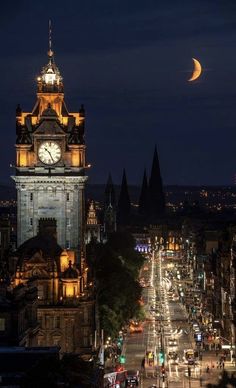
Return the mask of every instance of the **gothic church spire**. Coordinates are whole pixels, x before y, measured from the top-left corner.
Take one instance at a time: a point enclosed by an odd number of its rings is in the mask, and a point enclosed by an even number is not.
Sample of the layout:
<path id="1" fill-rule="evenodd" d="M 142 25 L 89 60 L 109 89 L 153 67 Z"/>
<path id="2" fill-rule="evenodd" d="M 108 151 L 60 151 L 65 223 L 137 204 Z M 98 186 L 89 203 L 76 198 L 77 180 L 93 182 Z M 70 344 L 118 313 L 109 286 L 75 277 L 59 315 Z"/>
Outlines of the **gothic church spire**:
<path id="1" fill-rule="evenodd" d="M 131 209 L 130 199 L 128 190 L 126 174 L 125 170 L 124 168 L 123 173 L 121 188 L 118 203 L 118 224 L 123 226 L 128 224 L 130 219 L 130 215 Z"/>
<path id="2" fill-rule="evenodd" d="M 110 172 L 108 178 L 107 183 L 105 189 L 104 213 L 104 230 L 107 237 L 116 230 L 116 199 L 114 186 L 112 180 L 112 178 Z"/>
<path id="3" fill-rule="evenodd" d="M 163 189 L 162 179 L 161 175 L 158 155 L 157 151 L 157 147 L 155 146 L 152 165 L 151 173 L 149 181 L 149 187 L 150 209 L 150 215 L 153 219 L 157 219 L 158 217 L 163 215 L 165 208 L 165 201 Z"/>
<path id="4" fill-rule="evenodd" d="M 145 217 L 149 216 L 148 215 L 149 207 L 149 200 L 148 183 L 147 179 L 146 168 L 144 171 L 142 184 L 141 191 L 139 199 L 139 214 Z"/>

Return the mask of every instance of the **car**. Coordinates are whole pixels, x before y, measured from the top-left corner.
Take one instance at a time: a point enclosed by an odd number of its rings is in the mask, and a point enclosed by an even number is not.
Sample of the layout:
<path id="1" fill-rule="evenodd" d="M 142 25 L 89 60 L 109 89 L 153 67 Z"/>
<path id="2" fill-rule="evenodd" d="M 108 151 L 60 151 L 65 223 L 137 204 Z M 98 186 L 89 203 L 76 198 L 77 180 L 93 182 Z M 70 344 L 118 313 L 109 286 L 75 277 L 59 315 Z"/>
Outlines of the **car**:
<path id="1" fill-rule="evenodd" d="M 137 387 L 139 384 L 139 371 L 137 370 L 127 370 L 126 375 L 126 380 L 125 387 Z"/>
<path id="2" fill-rule="evenodd" d="M 129 327 L 131 335 L 133 333 L 142 333 L 143 331 L 143 326 L 141 322 L 135 321 L 133 321 L 131 322 Z"/>
<path id="3" fill-rule="evenodd" d="M 195 365 L 195 359 L 194 358 L 190 358 L 187 360 L 187 364 L 190 365 Z"/>
<path id="4" fill-rule="evenodd" d="M 180 298 L 176 295 L 173 295 L 172 297 L 172 301 L 178 301 L 179 299 Z"/>
<path id="5" fill-rule="evenodd" d="M 169 345 L 173 346 L 177 346 L 177 342 L 175 338 L 169 338 L 168 343 Z"/>
<path id="6" fill-rule="evenodd" d="M 188 365 L 197 365 L 198 363 L 196 359 L 197 353 L 192 349 L 186 349 L 188 350 L 184 350 L 184 363 Z"/>
<path id="7" fill-rule="evenodd" d="M 169 351 L 168 354 L 167 359 L 170 360 L 179 362 L 177 361 L 179 360 L 178 355 L 176 351 Z"/>

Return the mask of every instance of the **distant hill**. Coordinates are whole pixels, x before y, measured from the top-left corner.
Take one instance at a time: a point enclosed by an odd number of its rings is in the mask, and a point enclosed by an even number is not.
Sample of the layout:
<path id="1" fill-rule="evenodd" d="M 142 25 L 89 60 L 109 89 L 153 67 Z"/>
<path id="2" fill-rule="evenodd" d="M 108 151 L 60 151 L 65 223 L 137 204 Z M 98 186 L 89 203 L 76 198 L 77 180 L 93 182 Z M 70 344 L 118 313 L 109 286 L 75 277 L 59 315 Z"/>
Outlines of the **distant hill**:
<path id="1" fill-rule="evenodd" d="M 184 199 L 197 200 L 200 198 L 200 193 L 203 189 L 209 193 L 213 193 L 218 198 L 223 197 L 227 194 L 232 193 L 236 193 L 236 186 L 228 186 L 224 185 L 212 186 L 204 186 L 172 185 L 168 185 L 163 187 L 166 194 L 166 200 L 168 196 L 168 198 L 177 201 L 183 201 Z M 104 200 L 105 184 L 88 184 L 86 187 L 86 198 L 96 200 L 94 201 L 103 202 Z M 130 198 L 132 203 L 138 203 L 141 187 L 137 185 L 128 185 L 128 187 Z M 120 189 L 120 185 L 114 185 L 116 193 L 116 200 L 118 201 Z M 236 197 L 231 197 L 234 202 L 234 198 Z"/>
<path id="2" fill-rule="evenodd" d="M 179 202 L 185 200 L 183 199 L 197 200 L 201 197 L 200 192 L 202 190 L 206 190 L 210 196 L 212 192 L 218 201 L 219 198 L 229 197 L 230 201 L 235 202 L 235 194 L 233 195 L 231 194 L 236 192 L 236 186 L 189 186 L 169 185 L 164 187 L 164 191 L 166 192 L 166 199 L 175 201 Z M 105 188 L 106 184 L 86 184 L 86 198 L 90 200 L 92 199 L 101 203 L 103 203 L 104 199 Z M 9 200 L 16 199 L 16 191 L 14 185 L 10 185 L 0 184 L 0 201 L 5 200 Z M 141 187 L 136 185 L 130 185 L 128 186 L 130 198 L 132 203 L 138 203 Z M 114 185 L 116 193 L 116 200 L 118 201 L 120 189 L 120 185 Z"/>
<path id="3" fill-rule="evenodd" d="M 94 200 L 102 203 L 104 201 L 105 189 L 106 185 L 104 184 L 88 184 L 86 187 L 86 198 L 88 199 L 92 199 Z M 128 186 L 130 198 L 132 202 L 137 202 L 139 197 L 140 191 L 140 186 L 130 185 Z M 116 194 L 116 200 L 118 201 L 120 190 L 120 185 L 115 185 L 114 183 L 114 187 Z"/>

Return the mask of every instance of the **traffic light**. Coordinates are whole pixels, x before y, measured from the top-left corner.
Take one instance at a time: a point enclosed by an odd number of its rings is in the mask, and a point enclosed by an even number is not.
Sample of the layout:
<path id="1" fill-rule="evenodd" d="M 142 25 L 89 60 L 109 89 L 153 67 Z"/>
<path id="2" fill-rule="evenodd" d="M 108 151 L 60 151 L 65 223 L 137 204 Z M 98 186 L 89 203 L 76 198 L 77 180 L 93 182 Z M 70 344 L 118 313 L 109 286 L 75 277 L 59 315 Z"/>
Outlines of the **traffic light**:
<path id="1" fill-rule="evenodd" d="M 121 337 L 120 336 L 117 340 L 117 345 L 120 349 L 122 347 L 123 343 L 123 338 Z"/>
<path id="2" fill-rule="evenodd" d="M 124 355 L 120 355 L 119 358 L 119 363 L 121 364 L 125 364 L 126 361 L 126 357 Z"/>
<path id="3" fill-rule="evenodd" d="M 120 372 L 124 370 L 124 367 L 121 365 L 117 365 L 115 369 L 117 371 L 115 372 Z"/>
<path id="4" fill-rule="evenodd" d="M 161 373 L 163 382 L 165 381 L 165 369 L 164 364 L 163 362 L 161 369 Z"/>
<path id="5" fill-rule="evenodd" d="M 159 364 L 163 365 L 161 364 L 163 364 L 165 359 L 164 352 L 162 349 L 159 353 Z"/>

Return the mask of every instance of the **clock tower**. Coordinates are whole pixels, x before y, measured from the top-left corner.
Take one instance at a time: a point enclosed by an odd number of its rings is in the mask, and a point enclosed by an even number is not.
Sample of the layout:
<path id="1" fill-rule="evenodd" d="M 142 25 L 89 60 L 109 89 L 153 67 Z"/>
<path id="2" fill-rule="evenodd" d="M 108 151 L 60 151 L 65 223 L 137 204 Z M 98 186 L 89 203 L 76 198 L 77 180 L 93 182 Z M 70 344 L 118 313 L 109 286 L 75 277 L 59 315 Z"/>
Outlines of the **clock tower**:
<path id="1" fill-rule="evenodd" d="M 84 227 L 85 223 L 84 208 L 84 190 L 87 177 L 85 173 L 86 169 L 84 133 L 85 112 L 82 104 L 79 112 L 74 113 L 68 112 L 64 99 L 63 80 L 59 70 L 55 63 L 54 54 L 51 47 L 51 39 L 49 35 L 48 63 L 43 68 L 37 79 L 37 100 L 32 112 L 23 112 L 18 104 L 16 111 L 16 170 L 14 178 L 17 191 L 17 242 L 18 246 L 38 233 L 39 226 L 45 221 L 45 226 L 51 221 L 55 228 L 58 243 L 62 248 L 74 250 L 81 254 L 84 249 Z"/>

